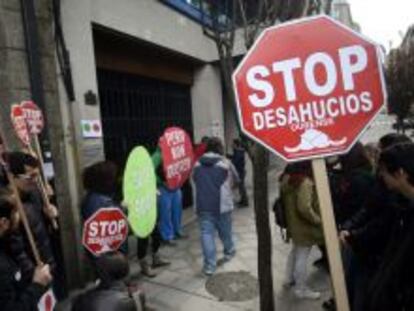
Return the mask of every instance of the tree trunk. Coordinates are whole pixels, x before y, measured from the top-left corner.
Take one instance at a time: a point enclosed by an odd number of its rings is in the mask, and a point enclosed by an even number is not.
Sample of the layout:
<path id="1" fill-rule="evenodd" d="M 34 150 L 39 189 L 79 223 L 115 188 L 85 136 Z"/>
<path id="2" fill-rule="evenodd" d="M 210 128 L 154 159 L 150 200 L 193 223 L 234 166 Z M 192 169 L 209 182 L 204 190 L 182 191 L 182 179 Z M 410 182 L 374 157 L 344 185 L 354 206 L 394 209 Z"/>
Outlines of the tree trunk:
<path id="1" fill-rule="evenodd" d="M 254 186 L 254 205 L 258 247 L 258 267 L 260 298 L 260 311 L 274 311 L 274 296 L 272 270 L 272 242 L 269 218 L 268 201 L 268 175 L 267 177 L 268 160 L 267 151 L 256 143 L 253 147 L 253 170 L 254 174 L 253 178 Z"/>

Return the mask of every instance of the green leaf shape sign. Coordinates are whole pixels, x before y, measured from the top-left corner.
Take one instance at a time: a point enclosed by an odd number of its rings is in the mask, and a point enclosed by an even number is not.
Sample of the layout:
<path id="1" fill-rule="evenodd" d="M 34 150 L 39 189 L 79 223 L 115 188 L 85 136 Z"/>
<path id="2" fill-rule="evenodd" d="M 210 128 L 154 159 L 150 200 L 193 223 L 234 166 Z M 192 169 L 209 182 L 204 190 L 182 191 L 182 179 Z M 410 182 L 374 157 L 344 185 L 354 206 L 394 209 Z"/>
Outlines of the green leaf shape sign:
<path id="1" fill-rule="evenodd" d="M 124 202 L 128 209 L 128 220 L 132 230 L 135 235 L 141 238 L 145 238 L 149 236 L 155 227 L 157 215 L 156 186 L 156 178 L 152 161 L 150 155 L 144 147 L 138 146 L 133 149 L 128 158 L 123 180 L 123 190 Z"/>

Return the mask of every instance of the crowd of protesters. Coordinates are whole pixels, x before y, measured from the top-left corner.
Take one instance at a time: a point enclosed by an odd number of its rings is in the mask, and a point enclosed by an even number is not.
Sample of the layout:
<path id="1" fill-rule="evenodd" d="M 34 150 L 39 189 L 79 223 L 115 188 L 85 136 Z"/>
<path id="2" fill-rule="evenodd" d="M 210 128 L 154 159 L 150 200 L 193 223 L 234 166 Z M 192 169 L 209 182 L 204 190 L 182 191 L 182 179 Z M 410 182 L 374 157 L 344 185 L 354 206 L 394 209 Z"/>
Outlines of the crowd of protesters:
<path id="1" fill-rule="evenodd" d="M 4 311 L 37 310 L 40 298 L 51 288 L 57 300 L 65 298 L 63 266 L 55 244 L 53 234 L 59 229 L 53 225 L 58 216 L 58 210 L 53 203 L 53 190 L 48 193 L 47 203 L 39 188 L 39 184 L 41 165 L 36 156 L 27 151 L 7 152 L 2 148 L 0 179 L 0 303 Z M 238 205 L 245 208 L 249 203 L 244 183 L 245 173 L 245 152 L 239 140 L 234 140 L 234 154 L 225 156 L 222 142 L 218 138 L 204 137 L 194 149 L 195 153 L 192 181 L 196 214 L 199 222 L 201 247 L 203 251 L 204 261 L 202 272 L 208 277 L 215 273 L 216 265 L 215 231 L 217 231 L 224 247 L 223 263 L 231 260 L 236 251 L 233 240 L 232 225 L 232 211 L 235 205 L 233 195 L 234 187 L 239 187 L 240 199 Z M 92 310 L 153 310 L 146 305 L 144 292 L 129 278 L 128 239 L 120 247 L 117 251 L 109 251 L 97 257 L 85 248 L 86 257 L 89 262 L 98 284 L 92 289 L 76 297 L 72 306 L 73 311 Z M 162 154 L 158 147 L 153 153 L 152 158 L 157 179 L 157 223 L 152 232 L 147 238 L 137 238 L 137 256 L 142 275 L 148 277 L 156 277 L 155 269 L 166 266 L 171 263 L 161 257 L 159 251 L 162 245 L 170 247 L 176 246 L 178 240 L 186 238 L 181 222 L 183 205 L 181 189 L 168 189 L 162 163 Z M 85 194 L 80 207 L 81 220 L 85 222 L 100 209 L 116 207 L 127 213 L 119 196 L 121 175 L 118 167 L 110 161 L 102 161 L 86 167 L 82 175 Z M 42 263 L 37 261 L 31 247 L 31 242 L 19 216 L 16 198 L 7 175 L 6 167 L 12 176 Z"/>
<path id="2" fill-rule="evenodd" d="M 341 245 L 346 282 L 351 311 L 392 311 L 414 310 L 414 271 L 412 267 L 414 242 L 414 211 L 413 207 L 414 197 L 414 145 L 406 135 L 393 133 L 382 137 L 377 145 L 371 144 L 365 146 L 358 142 L 349 153 L 343 156 L 328 159 L 327 164 L 338 234 Z M 304 161 L 287 166 L 281 178 L 281 198 L 287 225 L 288 238 L 292 241 L 292 248 L 288 260 L 284 288 L 292 288 L 298 298 L 317 299 L 321 296 L 319 292 L 310 289 L 306 284 L 306 269 L 310 251 L 313 246 L 319 246 L 322 250 L 323 236 L 319 207 L 310 161 Z M 323 303 L 324 310 L 336 310 L 335 299 Z"/>
<path id="3" fill-rule="evenodd" d="M 352 311 L 397 311 L 414 310 L 414 278 L 412 266 L 414 235 L 413 229 L 414 213 L 414 145 L 406 135 L 390 134 L 381 138 L 377 145 L 357 143 L 347 155 L 326 159 L 348 293 Z M 51 287 L 58 299 L 62 299 L 64 287 L 58 253 L 53 246 L 53 223 L 58 215 L 58 209 L 51 203 L 46 204 L 38 189 L 39 162 L 35 156 L 24 152 L 9 152 L 0 157 L 13 177 L 18 194 L 11 192 L 3 165 L 0 176 L 0 303 L 4 310 L 36 310 L 39 299 Z M 218 265 L 232 259 L 236 253 L 232 227 L 232 212 L 236 205 L 243 208 L 249 204 L 244 182 L 245 174 L 245 151 L 240 141 L 234 141 L 233 154 L 225 156 L 223 144 L 218 138 L 203 138 L 202 143 L 196 146 L 193 172 L 191 177 L 194 193 L 194 203 L 200 231 L 200 243 L 204 259 L 202 271 L 207 276 L 213 275 Z M 319 299 L 321 294 L 307 286 L 307 265 L 312 247 L 317 247 L 322 251 L 321 265 L 328 269 L 320 211 L 311 165 L 309 160 L 288 165 L 280 178 L 280 203 L 283 207 L 288 239 L 292 246 L 287 262 L 284 289 L 291 290 L 300 299 Z M 129 279 L 128 246 L 126 241 L 119 249 L 97 257 L 86 251 L 98 281 L 96 287 L 75 298 L 72 310 L 152 310 L 146 304 L 144 294 L 140 287 Z M 153 232 L 145 239 L 137 239 L 137 255 L 142 274 L 147 277 L 156 277 L 155 269 L 171 264 L 160 255 L 160 246 L 174 247 L 178 240 L 186 238 L 181 222 L 183 205 L 181 189 L 168 189 L 162 167 L 162 153 L 157 149 L 153 154 L 154 169 L 157 176 L 157 198 L 158 220 Z M 86 192 L 79 212 L 84 222 L 100 208 L 113 207 L 126 211 L 117 195 L 119 191 L 120 172 L 115 164 L 105 161 L 88 166 L 83 173 L 83 183 Z M 19 196 L 43 263 L 36 262 L 29 240 L 16 211 L 16 195 Z M 216 231 L 223 245 L 223 258 L 217 261 L 215 239 Z M 322 305 L 326 310 L 336 310 L 333 298 Z M 233 195 L 236 186 L 239 190 L 240 200 L 237 204 Z"/>

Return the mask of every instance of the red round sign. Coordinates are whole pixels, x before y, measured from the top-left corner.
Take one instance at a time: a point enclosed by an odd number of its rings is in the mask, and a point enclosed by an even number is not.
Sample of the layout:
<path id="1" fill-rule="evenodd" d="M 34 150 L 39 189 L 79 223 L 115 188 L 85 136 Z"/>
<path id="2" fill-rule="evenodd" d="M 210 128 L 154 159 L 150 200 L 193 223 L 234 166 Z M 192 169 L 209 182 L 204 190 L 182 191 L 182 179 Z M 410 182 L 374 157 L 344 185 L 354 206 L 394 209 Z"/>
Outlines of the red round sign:
<path id="1" fill-rule="evenodd" d="M 193 164 L 193 149 L 191 140 L 187 133 L 183 129 L 176 127 L 171 127 L 166 130 L 159 141 L 159 145 L 162 155 L 164 173 L 168 189 L 176 189 L 182 186 L 190 176 Z"/>
<path id="2" fill-rule="evenodd" d="M 364 130 L 380 111 L 385 104 L 386 94 L 381 62 L 379 47 L 359 34 L 327 16 L 318 16 L 275 26 L 265 30 L 245 57 L 233 75 L 233 82 L 237 98 L 238 111 L 243 132 L 289 162 L 294 161 L 345 153 L 352 147 Z"/>
<path id="3" fill-rule="evenodd" d="M 44 125 L 44 120 L 42 112 L 36 104 L 32 101 L 24 101 L 19 105 L 22 107 L 26 120 L 29 131 L 32 134 L 37 135 L 41 133 L 43 129 Z"/>
<path id="4" fill-rule="evenodd" d="M 88 219 L 84 222 L 82 243 L 91 253 L 97 256 L 106 252 L 119 250 L 118 249 L 126 239 L 128 235 L 128 224 L 127 219 L 123 212 L 117 207 L 109 208 L 101 208 Z"/>
<path id="5" fill-rule="evenodd" d="M 30 143 L 30 138 L 24 112 L 20 105 L 14 104 L 13 104 L 11 108 L 11 120 L 15 131 L 18 137 L 24 145 L 28 146 Z"/>

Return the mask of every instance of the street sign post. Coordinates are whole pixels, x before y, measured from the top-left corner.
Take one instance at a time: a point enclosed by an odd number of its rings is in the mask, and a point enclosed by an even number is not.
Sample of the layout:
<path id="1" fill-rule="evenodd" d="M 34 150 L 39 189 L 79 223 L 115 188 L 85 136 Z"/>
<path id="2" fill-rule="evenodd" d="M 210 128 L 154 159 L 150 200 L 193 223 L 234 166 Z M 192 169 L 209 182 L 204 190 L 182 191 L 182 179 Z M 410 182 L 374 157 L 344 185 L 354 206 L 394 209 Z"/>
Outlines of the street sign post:
<path id="1" fill-rule="evenodd" d="M 145 148 L 141 146 L 138 146 L 133 149 L 128 158 L 123 179 L 123 201 L 128 209 L 128 219 L 132 230 L 135 235 L 141 238 L 146 238 L 151 234 L 156 224 L 157 214 L 156 183 L 156 178 L 151 157 Z"/>
<path id="2" fill-rule="evenodd" d="M 106 252 L 119 250 L 118 249 L 126 239 L 128 235 L 128 222 L 123 212 L 117 207 L 102 207 L 88 219 L 84 222 L 82 242 L 85 248 L 95 256 L 98 256 Z"/>
<path id="3" fill-rule="evenodd" d="M 163 167 L 166 181 L 168 188 L 173 189 L 180 188 L 190 176 L 193 165 L 193 149 L 191 140 L 187 133 L 183 129 L 176 127 L 167 128 L 159 141 L 159 145 L 162 153 Z"/>
<path id="4" fill-rule="evenodd" d="M 241 127 L 245 134 L 288 162 L 313 159 L 314 176 L 320 204 L 326 244 L 328 251 L 334 288 L 338 310 L 345 311 L 349 310 L 339 246 L 324 158 L 328 156 L 343 154 L 349 151 L 385 104 L 386 94 L 379 47 L 368 39 L 327 16 L 318 16 L 298 20 L 269 28 L 262 33 L 236 70 L 233 76 L 233 81 Z"/>

